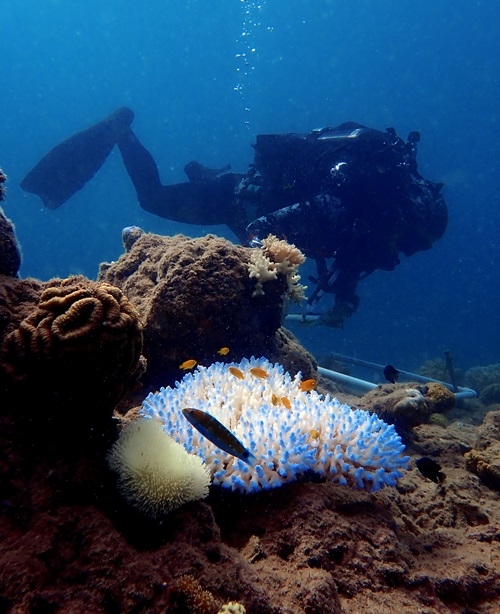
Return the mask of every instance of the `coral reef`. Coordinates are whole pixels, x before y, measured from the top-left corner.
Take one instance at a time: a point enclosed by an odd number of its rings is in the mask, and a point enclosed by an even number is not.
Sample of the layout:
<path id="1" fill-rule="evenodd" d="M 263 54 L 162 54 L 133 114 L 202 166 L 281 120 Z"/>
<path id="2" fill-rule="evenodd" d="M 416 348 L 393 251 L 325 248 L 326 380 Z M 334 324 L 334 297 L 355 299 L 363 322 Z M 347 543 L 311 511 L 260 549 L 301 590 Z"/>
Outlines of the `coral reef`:
<path id="1" fill-rule="evenodd" d="M 465 377 L 466 385 L 475 390 L 480 394 L 487 386 L 494 384 L 500 384 L 500 363 L 474 367 L 466 372 Z"/>
<path id="2" fill-rule="evenodd" d="M 31 521 L 20 524 L 17 515 L 0 514 L 0 602 L 4 611 L 131 612 L 188 612 L 196 604 L 217 613 L 224 602 L 237 601 L 256 614 L 346 614 L 383 613 L 397 609 L 406 614 L 431 614 L 498 611 L 500 600 L 500 544 L 498 533 L 500 502 L 497 494 L 464 468 L 463 444 L 477 437 L 477 427 L 456 424 L 445 430 L 429 424 L 415 427 L 418 436 L 410 468 L 395 488 L 371 494 L 328 483 L 297 484 L 253 497 L 240 497 L 224 492 L 173 511 L 167 522 L 148 524 L 120 508 L 113 514 L 96 507 L 93 501 L 78 505 L 50 505 L 46 466 L 40 466 L 29 482 L 32 494 Z M 438 460 L 447 476 L 444 486 L 423 478 L 413 463 L 423 452 Z M 0 431 L 0 468 L 4 470 L 5 434 Z"/>
<path id="3" fill-rule="evenodd" d="M 448 356 L 448 361 L 442 358 L 438 357 L 427 360 L 419 367 L 414 372 L 425 377 L 447 382 L 451 382 L 452 374 L 456 385 L 463 385 L 464 379 L 464 374 L 459 368 L 454 368 L 451 364 L 451 357 L 448 352 L 444 354 Z M 453 375 L 450 371 L 450 366 L 453 370 Z"/>
<path id="4" fill-rule="evenodd" d="M 280 329 L 284 299 L 288 286 L 287 275 L 277 272 L 277 278 L 266 282 L 266 295 L 252 297 L 256 284 L 249 276 L 247 267 L 253 250 L 236 245 L 213 235 L 192 239 L 181 235 L 170 237 L 141 233 L 136 228 L 126 232 L 127 251 L 117 262 L 101 267 L 100 279 L 119 287 L 136 307 L 145 324 L 143 352 L 148 362 L 146 386 L 153 389 L 179 379 L 179 365 L 187 359 L 194 359 L 200 364 L 210 364 L 221 357 L 217 353 L 222 346 L 230 348 L 228 360 L 240 360 L 247 354 L 264 355 L 284 365 L 286 369 L 294 373 L 300 370 L 309 378 L 316 375 L 316 364 L 310 355 L 294 346 L 293 355 L 289 353 L 289 335 Z"/>
<path id="5" fill-rule="evenodd" d="M 432 413 L 429 417 L 429 423 L 441 426 L 442 428 L 446 428 L 448 426 L 449 422 L 448 418 L 444 414 L 440 413 Z"/>
<path id="6" fill-rule="evenodd" d="M 66 415 L 69 406 L 79 418 L 80 429 L 96 428 L 96 421 L 109 421 L 114 406 L 129 388 L 134 386 L 143 368 L 140 359 L 142 343 L 142 328 L 136 311 L 120 290 L 107 284 L 94 282 L 82 277 L 73 277 L 64 280 L 56 279 L 43 283 L 26 280 L 15 280 L 2 284 L 0 292 L 0 308 L 7 321 L 0 342 L 0 382 L 10 398 L 14 399 L 21 393 L 26 401 L 21 412 L 14 406 L 11 411 L 23 415 L 39 427 L 45 420 L 53 424 L 49 429 L 56 437 L 65 424 L 56 419 Z M 38 411 L 39 404 L 47 404 L 50 409 L 48 413 Z M 36 403 L 27 402 L 35 397 Z M 5 413 L 11 405 L 6 403 Z"/>
<path id="7" fill-rule="evenodd" d="M 315 391 L 305 392 L 300 390 L 301 374 L 292 379 L 279 365 L 262 358 L 227 364 L 215 363 L 208 368 L 200 367 L 172 388 L 168 387 L 148 396 L 143 403 L 142 414 L 163 422 L 166 433 L 184 446 L 189 453 L 198 455 L 205 461 L 212 475 L 213 483 L 232 490 L 249 493 L 277 487 L 311 475 L 341 484 L 375 491 L 387 485 L 394 486 L 409 458 L 401 456 L 404 448 L 395 429 L 367 412 L 353 410 L 334 399 L 324 398 Z M 208 412 L 228 428 L 257 459 L 252 466 L 218 449 L 187 422 L 181 411 L 185 407 L 194 407 Z M 254 375 L 256 369 L 265 374 L 264 378 Z"/>
<path id="8" fill-rule="evenodd" d="M 478 429 L 478 438 L 474 443 L 474 447 L 464 454 L 466 467 L 470 471 L 478 475 L 482 482 L 488 487 L 498 491 L 500 490 L 500 410 L 489 411 L 484 418 L 483 422 Z"/>
<path id="9" fill-rule="evenodd" d="M 485 405 L 490 405 L 500 403 L 500 382 L 486 385 L 481 391 L 479 397 L 480 401 Z"/>
<path id="10" fill-rule="evenodd" d="M 172 511 L 167 520 L 144 517 L 120 499 L 103 459 L 114 432 L 111 411 L 117 399 L 135 385 L 142 370 L 140 314 L 146 324 L 149 357 L 158 381 L 173 382 L 179 378 L 178 364 L 192 357 L 210 365 L 223 345 L 231 348 L 227 361 L 239 361 L 248 350 L 281 363 L 293 374 L 302 369 L 304 379 L 315 377 L 315 362 L 280 325 L 281 306 L 289 284 L 283 273 L 265 283 L 265 295 L 252 297 L 256 282 L 248 276 L 249 251 L 216 239 L 156 238 L 133 229 L 125 236 L 127 255 L 102 270 L 102 280 L 120 282 L 123 294 L 115 287 L 79 278 L 47 282 L 0 276 L 0 388 L 2 392 L 0 415 L 0 612 L 150 612 L 209 613 L 233 611 L 266 614 L 383 613 L 396 609 L 409 614 L 456 612 L 497 612 L 500 601 L 500 500 L 489 479 L 495 474 L 500 442 L 500 411 L 489 411 L 480 427 L 453 420 L 445 430 L 433 424 L 414 425 L 410 466 L 394 488 L 369 493 L 326 481 L 297 483 L 249 497 L 214 488 L 207 498 Z M 447 477 L 441 485 L 423 478 L 414 465 L 422 455 L 437 459 Z M 426 400 L 421 413 L 437 411 L 439 394 L 432 401 L 423 386 L 388 387 L 378 402 L 393 392 L 392 404 L 408 398 L 406 388 L 415 387 Z M 466 470 L 464 453 L 469 453 L 478 475 Z M 316 441 L 316 429 L 309 429 L 310 438 Z M 306 393 L 306 403 L 312 403 L 313 393 Z M 124 294 L 137 306 L 137 313 Z"/>

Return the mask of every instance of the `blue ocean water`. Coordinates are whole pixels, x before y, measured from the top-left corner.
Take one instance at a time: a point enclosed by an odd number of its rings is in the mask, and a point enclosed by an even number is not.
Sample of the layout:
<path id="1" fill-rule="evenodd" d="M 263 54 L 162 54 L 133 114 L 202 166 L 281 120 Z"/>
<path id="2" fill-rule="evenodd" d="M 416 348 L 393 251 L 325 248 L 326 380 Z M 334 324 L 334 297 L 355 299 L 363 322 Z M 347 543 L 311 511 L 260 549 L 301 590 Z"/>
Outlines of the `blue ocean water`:
<path id="1" fill-rule="evenodd" d="M 56 212 L 44 209 L 39 199 L 20 190 L 19 181 L 49 148 L 125 104 L 135 111 L 134 130 L 154 155 L 164 184 L 184 181 L 183 165 L 193 158 L 214 168 L 230 162 L 234 170 L 245 171 L 253 156 L 251 145 L 258 133 L 299 132 L 352 120 L 381 130 L 392 125 L 403 138 L 411 130 L 420 130 L 419 169 L 427 179 L 444 182 L 450 220 L 445 237 L 430 250 L 404 259 L 394 272 L 377 272 L 360 284 L 361 307 L 342 329 L 293 326 L 294 333 L 315 353 L 334 351 L 410 370 L 450 349 L 458 367 L 500 362 L 499 287 L 500 240 L 499 140 L 500 4 L 488 1 L 402 0 L 261 0 L 168 0 L 150 0 L 142 6 L 130 0 L 44 0 L 20 0 L 3 4 L 0 26 L 1 88 L 0 165 L 9 177 L 5 212 L 14 221 L 23 252 L 21 275 L 42 278 L 80 273 L 95 279 L 100 262 L 116 260 L 122 252 L 121 229 L 132 224 L 163 235 L 182 232 L 196 237 L 212 231 L 234 239 L 225 227 L 192 227 L 163 220 L 141 210 L 119 154 L 114 151 L 94 179 Z"/>

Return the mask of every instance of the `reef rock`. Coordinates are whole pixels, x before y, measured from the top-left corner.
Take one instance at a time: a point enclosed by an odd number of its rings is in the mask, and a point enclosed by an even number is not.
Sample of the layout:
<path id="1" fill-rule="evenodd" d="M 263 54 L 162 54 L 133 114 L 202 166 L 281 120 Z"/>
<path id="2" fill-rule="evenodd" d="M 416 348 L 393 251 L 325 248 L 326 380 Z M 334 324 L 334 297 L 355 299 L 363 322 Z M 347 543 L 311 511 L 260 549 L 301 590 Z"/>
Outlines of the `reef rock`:
<path id="1" fill-rule="evenodd" d="M 16 239 L 13 224 L 5 215 L 2 208 L 0 206 L 0 275 L 5 275 L 14 277 L 18 273 L 21 262 L 20 250 Z M 0 201 L 4 200 L 5 191 L 3 185 L 7 178 L 0 167 Z"/>
<path id="2" fill-rule="evenodd" d="M 147 384 L 151 389 L 172 383 L 182 375 L 179 365 L 190 358 L 206 366 L 218 360 L 238 361 L 251 355 L 266 356 L 269 360 L 279 362 L 292 373 L 302 370 L 304 377 L 315 377 L 316 367 L 313 358 L 295 342 L 289 333 L 280 328 L 284 302 L 293 292 L 289 289 L 296 279 L 288 267 L 286 275 L 279 267 L 268 275 L 260 274 L 252 257 L 254 250 L 236 245 L 222 238 L 211 235 L 194 239 L 183 236 L 166 237 L 127 230 L 126 243 L 127 252 L 114 263 L 102 266 L 99 279 L 119 287 L 136 307 L 144 323 L 144 354 L 147 360 Z M 221 347 L 230 348 L 227 357 L 217 354 Z M 268 252 L 267 263 L 274 256 Z"/>
<path id="3" fill-rule="evenodd" d="M 427 422 L 432 414 L 443 414 L 452 409 L 455 403 L 455 397 L 446 387 L 438 383 L 431 383 L 426 385 L 407 383 L 403 384 L 383 384 L 364 395 L 356 405 L 362 409 L 375 412 L 380 418 L 399 427 L 403 432 L 419 424 Z"/>
<path id="4" fill-rule="evenodd" d="M 473 367 L 466 372 L 465 379 L 467 385 L 481 394 L 484 389 L 493 384 L 500 384 L 500 363 L 495 363 L 489 365 Z"/>

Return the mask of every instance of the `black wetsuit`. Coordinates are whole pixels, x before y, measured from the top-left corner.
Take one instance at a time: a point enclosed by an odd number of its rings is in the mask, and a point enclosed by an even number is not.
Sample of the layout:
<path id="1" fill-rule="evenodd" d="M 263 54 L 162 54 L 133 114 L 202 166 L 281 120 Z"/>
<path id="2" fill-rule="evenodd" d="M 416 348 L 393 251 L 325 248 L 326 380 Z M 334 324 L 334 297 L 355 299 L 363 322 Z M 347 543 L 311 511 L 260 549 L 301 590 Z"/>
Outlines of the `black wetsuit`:
<path id="1" fill-rule="evenodd" d="M 318 263 L 317 297 L 324 292 L 335 294 L 337 309 L 329 323 L 337 326 L 356 309 L 359 300 L 355 293 L 358 282 L 377 269 L 392 270 L 398 263 L 401 252 L 408 256 L 431 247 L 444 233 L 447 223 L 447 207 L 440 192 L 442 185 L 423 179 L 417 170 L 416 155 L 417 133 L 411 133 L 406 143 L 393 130 L 379 131 L 352 122 L 306 134 L 260 135 L 256 139 L 254 161 L 244 175 L 230 172 L 228 167 L 214 171 L 191 161 L 185 168 L 189 182 L 165 186 L 161 182 L 155 161 L 131 129 L 133 113 L 124 107 L 89 129 L 71 137 L 48 153 L 22 182 L 22 188 L 39 195 L 50 209 L 61 205 L 96 172 L 113 146 L 117 143 L 142 208 L 160 217 L 186 223 L 209 225 L 226 224 L 244 244 L 272 233 L 293 243 Z"/>
<path id="2" fill-rule="evenodd" d="M 139 142 L 131 130 L 118 142 L 125 164 L 135 186 L 142 207 L 158 216 L 182 222 L 201 224 L 227 224 L 243 243 L 273 234 L 295 244 L 308 256 L 316 259 L 318 266 L 318 284 L 321 291 L 335 294 L 338 307 L 329 324 L 338 325 L 357 308 L 359 300 L 355 293 L 358 282 L 377 269 L 393 270 L 398 263 L 400 254 L 410 255 L 430 248 L 444 233 L 447 223 L 447 208 L 440 191 L 443 186 L 423 179 L 417 170 L 416 155 L 417 133 L 411 133 L 408 143 L 399 138 L 393 130 L 379 131 L 351 122 L 307 134 L 259 135 L 255 145 L 255 160 L 245 175 L 229 173 L 227 168 L 212 172 L 192 162 L 185 168 L 191 182 L 162 186 L 153 158 Z M 332 258 L 334 263 L 328 267 L 325 260 Z"/>

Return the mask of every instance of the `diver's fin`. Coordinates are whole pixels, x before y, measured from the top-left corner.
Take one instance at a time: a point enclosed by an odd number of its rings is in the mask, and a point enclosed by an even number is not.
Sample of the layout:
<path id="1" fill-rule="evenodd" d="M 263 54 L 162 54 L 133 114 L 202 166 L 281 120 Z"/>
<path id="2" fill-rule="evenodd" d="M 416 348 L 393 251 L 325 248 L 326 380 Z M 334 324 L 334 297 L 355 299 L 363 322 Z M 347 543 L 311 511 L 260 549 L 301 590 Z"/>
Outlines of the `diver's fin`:
<path id="1" fill-rule="evenodd" d="M 126 107 L 122 107 L 100 122 L 70 137 L 49 151 L 27 175 L 21 182 L 21 188 L 40 197 L 47 208 L 54 209 L 59 207 L 86 184 L 100 168 L 108 156 L 121 133 L 130 126 L 134 117 L 133 112 Z"/>

